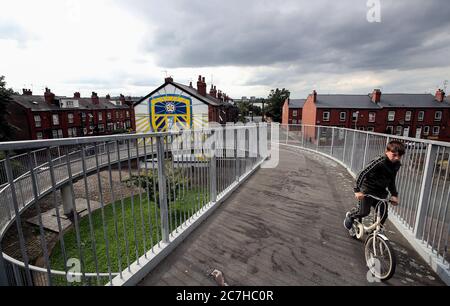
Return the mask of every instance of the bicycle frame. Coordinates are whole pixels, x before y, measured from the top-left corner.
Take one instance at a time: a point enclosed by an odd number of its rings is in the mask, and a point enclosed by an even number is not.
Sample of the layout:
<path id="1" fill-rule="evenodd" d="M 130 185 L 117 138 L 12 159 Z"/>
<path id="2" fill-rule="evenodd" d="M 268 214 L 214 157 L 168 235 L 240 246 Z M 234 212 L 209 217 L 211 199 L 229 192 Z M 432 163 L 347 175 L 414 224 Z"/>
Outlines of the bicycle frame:
<path id="1" fill-rule="evenodd" d="M 379 205 L 382 204 L 386 206 L 385 209 L 385 213 L 387 209 L 387 205 L 389 201 L 388 199 L 384 199 L 368 194 L 364 195 L 373 198 L 379 201 L 379 202 L 376 207 L 376 219 L 374 223 L 369 226 L 365 226 L 361 221 L 355 220 L 356 225 L 358 229 L 356 236 L 358 239 L 362 239 L 365 234 L 372 233 L 375 235 L 379 234 L 381 230 L 381 222 L 382 218 L 380 215 L 380 210 Z M 382 237 L 386 238 L 387 241 L 387 237 Z"/>

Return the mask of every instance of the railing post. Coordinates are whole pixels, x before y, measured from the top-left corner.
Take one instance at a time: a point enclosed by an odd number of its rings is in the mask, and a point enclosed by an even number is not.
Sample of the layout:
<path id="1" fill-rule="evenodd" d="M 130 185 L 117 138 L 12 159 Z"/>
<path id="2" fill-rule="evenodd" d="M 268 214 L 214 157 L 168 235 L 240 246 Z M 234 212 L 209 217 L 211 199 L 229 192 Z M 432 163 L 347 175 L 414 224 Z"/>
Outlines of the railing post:
<path id="1" fill-rule="evenodd" d="M 362 167 L 364 167 L 366 164 L 366 159 L 367 155 L 368 145 L 369 134 L 367 133 L 366 132 L 365 148 L 364 150 L 363 163 Z"/>
<path id="2" fill-rule="evenodd" d="M 320 136 L 320 126 L 318 126 L 317 129 L 316 144 L 316 150 L 317 152 L 319 148 Z"/>
<path id="3" fill-rule="evenodd" d="M 162 241 L 169 244 L 169 238 L 170 232 L 169 225 L 167 193 L 166 178 L 165 172 L 164 147 L 164 136 L 158 136 L 156 137 L 158 176 L 159 203 L 161 220 Z"/>
<path id="4" fill-rule="evenodd" d="M 356 129 L 354 133 L 353 131 L 353 139 L 352 148 L 351 157 L 350 168 L 352 171 L 353 167 L 354 154 L 355 148 L 356 132 Z"/>
<path id="5" fill-rule="evenodd" d="M 330 155 L 333 156 L 333 152 L 334 140 L 335 132 L 335 128 L 333 125 L 332 130 L 331 144 L 330 151 Z"/>
<path id="6" fill-rule="evenodd" d="M 347 130 L 344 130 L 344 142 L 343 151 L 342 162 L 346 163 L 345 162 L 345 155 L 346 151 L 347 139 Z"/>
<path id="7" fill-rule="evenodd" d="M 421 234 L 423 231 L 427 215 L 428 205 L 427 206 L 432 187 L 433 171 L 435 163 L 435 159 L 438 147 L 431 144 L 428 144 L 426 155 L 426 159 L 425 163 L 424 170 L 419 198 L 418 206 L 416 214 L 416 217 L 414 229 L 414 234 L 417 239 L 421 239 Z"/>
<path id="8" fill-rule="evenodd" d="M 286 135 L 286 144 L 288 144 L 289 129 L 289 124 L 285 125 L 287 126 Z"/>
<path id="9" fill-rule="evenodd" d="M 235 165 L 235 181 L 238 182 L 239 180 L 240 163 L 238 155 L 239 155 L 238 150 L 238 138 L 239 134 L 238 133 L 238 129 L 235 129 L 234 133 L 235 133 L 234 141 L 235 153 L 236 162 Z"/>
<path id="10" fill-rule="evenodd" d="M 2 249 L 0 245 L 0 286 L 8 286 L 9 284 L 6 272 L 5 260 L 3 257 Z"/>
<path id="11" fill-rule="evenodd" d="M 210 152 L 211 156 L 210 163 L 210 186 L 211 198 L 211 202 L 216 202 L 217 198 L 217 175 L 216 158 L 216 154 L 215 150 L 216 144 L 216 137 L 215 132 L 213 129 L 211 135 L 212 139 Z"/>

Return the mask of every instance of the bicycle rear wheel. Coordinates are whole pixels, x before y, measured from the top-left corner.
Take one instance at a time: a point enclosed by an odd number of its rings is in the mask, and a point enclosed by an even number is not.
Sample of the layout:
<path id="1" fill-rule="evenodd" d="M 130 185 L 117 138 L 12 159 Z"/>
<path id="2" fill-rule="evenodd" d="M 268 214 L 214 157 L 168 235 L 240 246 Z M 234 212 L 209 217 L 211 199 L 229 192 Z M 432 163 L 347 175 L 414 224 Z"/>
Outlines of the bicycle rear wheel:
<path id="1" fill-rule="evenodd" d="M 396 256 L 394 251 L 388 240 L 386 240 L 378 235 L 374 236 L 372 233 L 367 239 L 365 243 L 365 257 L 367 265 L 370 271 L 374 276 L 383 281 L 390 279 L 394 275 L 396 266 Z"/>

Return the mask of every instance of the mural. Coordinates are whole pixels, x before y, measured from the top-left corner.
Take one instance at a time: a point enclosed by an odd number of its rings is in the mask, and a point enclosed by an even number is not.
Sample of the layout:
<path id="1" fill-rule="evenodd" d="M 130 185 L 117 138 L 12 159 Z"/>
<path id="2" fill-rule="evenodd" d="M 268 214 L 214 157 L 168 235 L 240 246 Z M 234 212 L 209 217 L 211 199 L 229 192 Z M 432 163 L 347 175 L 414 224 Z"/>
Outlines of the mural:
<path id="1" fill-rule="evenodd" d="M 151 97 L 149 103 L 151 122 L 153 131 L 161 132 L 162 131 L 182 129 L 190 128 L 192 124 L 192 111 L 191 98 L 185 96 L 173 94 L 166 94 L 162 95 Z"/>

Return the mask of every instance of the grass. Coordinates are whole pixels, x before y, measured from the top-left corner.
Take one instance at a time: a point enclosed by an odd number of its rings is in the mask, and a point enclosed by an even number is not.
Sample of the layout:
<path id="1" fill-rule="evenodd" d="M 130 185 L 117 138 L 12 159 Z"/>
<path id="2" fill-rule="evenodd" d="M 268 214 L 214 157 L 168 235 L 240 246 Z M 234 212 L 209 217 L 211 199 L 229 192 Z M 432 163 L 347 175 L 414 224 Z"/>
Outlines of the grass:
<path id="1" fill-rule="evenodd" d="M 139 195 L 123 199 L 123 205 L 120 200 L 115 202 L 115 205 L 110 204 L 93 212 L 90 219 L 87 215 L 79 221 L 79 245 L 77 239 L 77 231 L 74 227 L 64 234 L 65 255 L 66 259 L 75 258 L 83 258 L 82 262 L 84 273 L 108 273 L 108 266 L 111 267 L 111 272 L 116 273 L 124 269 L 147 251 L 161 240 L 160 210 L 153 200 L 148 201 L 147 194 L 143 193 L 141 202 Z M 170 233 L 180 225 L 203 205 L 208 202 L 209 196 L 208 192 L 199 188 L 193 188 L 184 194 L 180 193 L 174 202 L 169 203 L 169 215 Z M 50 262 L 52 269 L 64 271 L 65 262 L 60 242 L 54 248 L 50 258 Z M 66 283 L 65 276 L 56 276 L 52 279 L 54 284 L 59 285 L 75 284 L 82 285 L 78 283 Z M 101 277 L 98 281 L 95 277 L 85 279 L 92 284 L 104 284 L 109 281 L 108 277 Z M 69 265 L 69 270 L 73 271 Z"/>

